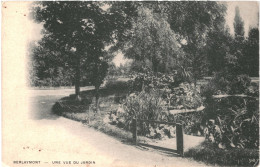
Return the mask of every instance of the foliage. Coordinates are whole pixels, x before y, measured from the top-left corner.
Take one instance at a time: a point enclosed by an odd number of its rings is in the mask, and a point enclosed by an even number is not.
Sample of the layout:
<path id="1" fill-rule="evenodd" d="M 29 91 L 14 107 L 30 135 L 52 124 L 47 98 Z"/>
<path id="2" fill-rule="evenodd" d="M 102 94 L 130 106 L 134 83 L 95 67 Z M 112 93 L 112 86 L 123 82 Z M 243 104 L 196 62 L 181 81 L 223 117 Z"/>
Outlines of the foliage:
<path id="1" fill-rule="evenodd" d="M 181 86 L 175 89 L 172 93 L 170 88 L 168 93 L 163 89 L 158 89 L 153 86 L 143 89 L 140 93 L 136 92 L 129 95 L 124 102 L 122 112 L 111 113 L 111 120 L 116 124 L 129 130 L 131 129 L 131 122 L 133 118 L 143 119 L 148 120 L 156 120 L 170 122 L 180 122 L 185 124 L 185 132 L 189 133 L 193 133 L 197 130 L 196 135 L 198 131 L 195 126 L 198 126 L 201 119 L 195 114 L 194 113 L 195 117 L 191 117 L 179 115 L 171 115 L 168 110 L 170 106 L 170 108 L 177 108 L 181 110 L 182 108 L 191 109 L 197 108 L 202 105 L 202 99 L 196 90 L 194 90 L 194 86 L 181 84 Z M 166 136 L 171 137 L 175 137 L 175 127 L 169 126 L 160 125 L 143 123 L 144 124 L 139 123 L 138 126 L 141 129 L 138 129 L 138 133 L 154 138 L 163 138 Z M 166 80 L 160 80 L 163 81 L 168 81 Z M 193 122 L 196 120 L 196 123 Z"/>
<path id="2" fill-rule="evenodd" d="M 235 38 L 239 38 L 243 39 L 244 37 L 244 32 L 245 34 L 244 27 L 244 23 L 240 15 L 239 7 L 236 6 L 235 11 L 234 24 L 233 22 L 234 26 Z"/>
<path id="3" fill-rule="evenodd" d="M 169 106 L 174 108 L 177 109 L 195 109 L 203 105 L 203 100 L 198 91 L 194 85 L 194 84 L 183 83 L 179 85 L 179 87 L 174 88 L 172 92 L 170 94 L 170 104 Z"/>
<path id="4" fill-rule="evenodd" d="M 205 113 L 203 110 L 202 111 L 190 112 L 181 113 L 175 114 L 170 114 L 168 119 L 170 122 L 174 122 L 183 124 L 184 126 L 184 133 L 190 135 L 199 136 L 204 135 L 205 121 L 205 116 L 204 118 Z"/>
<path id="5" fill-rule="evenodd" d="M 141 61 L 144 63 L 146 61 L 150 61 L 152 65 L 151 68 L 154 72 L 161 72 L 166 70 L 168 64 L 168 60 L 176 57 L 178 50 L 177 43 L 174 32 L 170 27 L 168 22 L 163 16 L 158 13 L 155 13 L 153 9 L 145 2 L 131 2 L 131 6 L 132 5 L 136 7 L 132 8 L 136 14 L 134 15 L 130 15 L 131 19 L 131 27 L 126 29 L 123 33 L 127 37 L 119 40 L 117 45 L 122 51 L 126 57 Z M 124 10 L 128 4 L 128 3 L 124 4 L 120 4 L 123 6 L 119 9 L 119 8 L 116 9 L 112 7 L 113 9 L 118 10 L 125 13 L 126 11 Z"/>
<path id="6" fill-rule="evenodd" d="M 217 27 L 221 27 L 224 23 L 224 19 L 226 10 L 226 5 L 215 2 L 198 2 L 192 1 L 187 2 L 182 2 L 166 2 L 163 9 L 167 11 L 168 15 L 168 21 L 172 28 L 179 36 L 179 40 L 185 54 L 185 58 L 186 62 L 184 63 L 186 70 L 191 72 L 191 76 L 194 82 L 195 82 L 207 73 L 208 67 L 208 62 L 205 51 L 207 46 L 206 44 L 208 39 L 206 38 L 208 33 L 213 29 Z M 182 43 L 184 38 L 186 42 Z"/>
<path id="7" fill-rule="evenodd" d="M 132 130 L 132 119 L 134 118 L 138 119 L 155 120 L 162 120 L 167 119 L 167 110 L 164 102 L 162 98 L 161 97 L 160 92 L 155 90 L 152 90 L 148 92 L 143 91 L 137 94 L 138 93 L 133 93 L 128 96 L 127 97 L 121 109 L 118 109 L 116 113 L 112 113 L 111 112 L 110 117 L 112 121 L 114 120 L 119 126 L 121 123 L 121 126 L 128 130 Z M 160 137 L 164 136 L 164 130 L 161 129 L 164 128 L 155 124 L 149 124 L 138 122 L 138 133 L 144 135 L 148 135 L 151 137 Z M 160 133 L 159 135 L 159 131 L 163 133 Z"/>
<path id="8" fill-rule="evenodd" d="M 141 72 L 134 73 L 131 75 L 131 79 L 129 82 L 130 88 L 132 92 L 138 91 L 139 92 L 143 90 L 144 89 L 148 91 L 148 90 L 153 89 L 159 89 L 164 91 L 168 91 L 175 86 L 175 79 L 174 79 L 176 75 L 175 74 L 171 74 L 157 73 L 156 74 L 147 67 L 143 67 L 143 73 Z"/>
<path id="9" fill-rule="evenodd" d="M 128 82 L 124 81 L 119 81 L 116 79 L 108 79 L 105 85 L 105 89 L 110 90 L 124 91 L 128 91 Z"/>
<path id="10" fill-rule="evenodd" d="M 50 47 L 54 45 L 56 45 L 55 42 L 49 39 L 45 38 L 38 42 L 34 42 L 30 43 L 29 48 L 29 59 L 30 59 L 28 64 L 30 85 L 33 86 L 70 86 L 73 84 L 74 74 L 73 70 L 68 66 L 68 62 L 61 59 L 61 52 L 58 51 L 54 52 Z M 66 57 L 66 54 L 62 56 Z"/>
<path id="11" fill-rule="evenodd" d="M 209 100 L 206 112 L 207 122 L 207 128 L 204 129 L 206 137 L 208 140 L 214 143 L 220 148 L 235 148 L 233 147 L 242 148 L 259 148 L 259 142 L 258 140 L 259 136 L 259 118 L 258 99 L 249 97 L 240 97 L 227 97 L 210 101 Z"/>
<path id="12" fill-rule="evenodd" d="M 249 87 L 248 87 L 246 91 L 246 95 L 255 97 L 259 97 L 259 83 L 256 83 L 252 82 Z"/>
<path id="13" fill-rule="evenodd" d="M 222 71 L 223 72 L 216 73 L 213 78 L 209 83 L 201 88 L 201 92 L 203 96 L 208 97 L 213 96 L 211 95 L 226 94 L 243 94 L 247 92 L 249 85 L 250 87 L 251 79 L 246 75 L 235 75 Z"/>
<path id="14" fill-rule="evenodd" d="M 206 36 L 210 29 L 224 23 L 225 5 L 215 2 L 136 2 L 132 2 L 125 5 L 121 3 L 121 8 L 113 8 L 123 15 L 127 15 L 129 13 L 128 17 L 130 21 L 130 26 L 122 31 L 122 38 L 120 38 L 116 44 L 116 47 L 126 51 L 126 55 L 128 55 L 136 60 L 145 64 L 147 58 L 152 64 L 151 69 L 155 72 L 168 72 L 173 69 L 177 70 L 193 79 L 196 83 L 196 80 L 205 74 L 207 64 L 203 47 L 205 46 Z M 132 13 L 128 11 L 132 9 Z"/>
<path id="15" fill-rule="evenodd" d="M 126 99 L 124 106 L 124 108 L 126 111 L 127 118 L 128 117 L 140 119 L 157 120 L 161 120 L 164 118 L 166 110 L 165 102 L 164 101 L 161 97 L 161 93 L 159 91 L 153 90 L 151 90 L 148 92 L 143 91 L 138 94 L 133 93 L 129 95 Z"/>
<path id="16" fill-rule="evenodd" d="M 155 74 L 147 68 L 143 68 L 145 72 L 143 73 L 135 73 L 132 77 L 133 79 L 129 81 L 130 88 L 131 92 L 135 92 L 135 91 L 139 92 L 143 90 L 148 91 L 153 89 L 157 89 L 161 91 L 162 95 L 161 97 L 165 100 L 168 105 L 168 107 L 176 109 L 192 109 L 200 107 L 203 103 L 202 97 L 200 96 L 198 91 L 194 84 L 184 83 L 179 84 L 180 79 L 176 83 L 176 81 L 179 76 L 175 74 L 171 74 L 165 75 L 167 74 L 159 73 Z"/>
<path id="17" fill-rule="evenodd" d="M 40 43 L 40 46 L 44 52 L 44 56 L 48 56 L 48 51 L 63 63 L 67 63 L 70 69 L 72 69 L 75 76 L 74 81 L 76 94 L 79 95 L 80 79 L 81 81 L 82 75 L 81 70 L 90 64 L 87 63 L 94 63 L 98 66 L 100 59 L 103 55 L 105 45 L 106 45 L 112 42 L 112 35 L 117 22 L 113 19 L 113 15 L 108 13 L 101 8 L 105 4 L 101 2 L 34 2 L 31 8 L 31 17 L 38 23 L 43 23 L 44 28 L 43 33 L 43 37 L 44 45 Z"/>
<path id="18" fill-rule="evenodd" d="M 226 64 L 225 57 L 227 57 L 229 53 L 230 55 L 230 50 L 232 46 L 233 38 L 229 32 L 229 30 L 228 28 L 223 26 L 223 27 L 213 29 L 208 33 L 207 38 L 206 52 L 209 65 L 208 70 L 208 75 L 212 75 L 215 72 L 220 72 L 222 69 L 223 71 L 223 65 L 225 65 Z"/>
<path id="19" fill-rule="evenodd" d="M 259 29 L 257 28 L 251 28 L 243 50 L 244 58 L 240 61 L 244 63 L 242 64 L 243 68 L 246 73 L 247 74 L 252 77 L 258 77 L 259 75 L 259 69 L 258 71 L 259 65 Z"/>
<path id="20" fill-rule="evenodd" d="M 249 87 L 251 80 L 248 75 L 239 75 L 233 80 L 232 81 L 230 86 L 231 88 L 229 93 L 232 94 L 238 94 L 245 93 L 247 88 Z"/>

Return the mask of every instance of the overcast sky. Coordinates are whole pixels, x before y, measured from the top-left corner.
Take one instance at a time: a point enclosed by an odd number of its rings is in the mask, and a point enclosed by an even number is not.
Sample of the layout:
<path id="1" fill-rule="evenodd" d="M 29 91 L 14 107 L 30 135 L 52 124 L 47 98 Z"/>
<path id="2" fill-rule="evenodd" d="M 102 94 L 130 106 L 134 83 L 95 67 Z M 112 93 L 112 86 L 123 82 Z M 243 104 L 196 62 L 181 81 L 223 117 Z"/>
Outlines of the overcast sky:
<path id="1" fill-rule="evenodd" d="M 231 31 L 231 33 L 234 33 L 233 23 L 235 15 L 235 7 L 238 6 L 240 10 L 240 14 L 245 24 L 245 34 L 247 37 L 248 33 L 249 27 L 257 27 L 259 22 L 258 16 L 259 14 L 259 6 L 258 2 L 246 1 L 240 1 L 242 2 L 236 1 L 233 1 L 227 2 L 228 5 L 226 19 L 226 23 L 229 27 Z"/>

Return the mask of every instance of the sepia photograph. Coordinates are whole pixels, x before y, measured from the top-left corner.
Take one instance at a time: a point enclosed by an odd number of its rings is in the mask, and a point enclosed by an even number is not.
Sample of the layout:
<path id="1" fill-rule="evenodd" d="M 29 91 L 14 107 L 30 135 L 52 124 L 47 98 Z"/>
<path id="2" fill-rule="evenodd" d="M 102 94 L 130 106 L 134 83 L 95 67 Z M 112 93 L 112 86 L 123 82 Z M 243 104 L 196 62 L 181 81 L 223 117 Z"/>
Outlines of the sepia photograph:
<path id="1" fill-rule="evenodd" d="M 211 166 L 259 166 L 259 1 L 254 1 L 2 1 L 1 37 L 2 85 L 2 167 L 9 167 L 65 167 L 170 167 Z"/>

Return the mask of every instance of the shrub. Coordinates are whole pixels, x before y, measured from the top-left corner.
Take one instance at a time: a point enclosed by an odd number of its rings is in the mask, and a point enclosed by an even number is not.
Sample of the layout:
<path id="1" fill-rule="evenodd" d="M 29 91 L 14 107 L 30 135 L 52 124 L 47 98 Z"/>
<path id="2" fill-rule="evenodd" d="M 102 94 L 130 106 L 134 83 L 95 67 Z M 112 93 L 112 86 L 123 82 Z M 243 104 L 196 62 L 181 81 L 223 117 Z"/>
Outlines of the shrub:
<path id="1" fill-rule="evenodd" d="M 246 90 L 250 85 L 251 80 L 248 75 L 239 75 L 233 79 L 230 84 L 231 90 L 230 88 L 229 94 L 242 94 L 246 92 Z"/>
<path id="2" fill-rule="evenodd" d="M 184 133 L 190 135 L 200 136 L 203 135 L 205 124 L 205 116 L 204 118 L 205 113 L 202 109 L 201 111 L 193 112 L 180 113 L 172 115 L 173 114 L 169 115 L 169 122 L 171 122 L 182 123 L 184 126 Z"/>
<path id="3" fill-rule="evenodd" d="M 179 85 L 179 87 L 173 89 L 171 93 L 169 94 L 170 98 L 170 104 L 169 104 L 171 108 L 180 109 L 195 109 L 199 107 L 203 104 L 203 100 L 198 91 L 194 85 L 194 84 L 183 83 Z"/>
<path id="4" fill-rule="evenodd" d="M 115 90 L 119 91 L 121 90 L 125 91 L 123 90 L 128 90 L 128 82 L 124 81 L 119 81 L 115 79 L 109 79 L 106 83 L 105 85 L 105 89 L 110 90 Z"/>
<path id="5" fill-rule="evenodd" d="M 149 120 L 166 121 L 168 120 L 168 112 L 167 108 L 166 103 L 161 96 L 160 91 L 156 90 L 151 90 L 148 92 L 143 91 L 139 93 L 133 93 L 128 96 L 125 101 L 122 107 L 120 107 L 115 111 L 111 112 L 110 117 L 111 121 L 121 127 L 132 131 L 132 122 L 133 118 Z M 175 132 L 174 127 L 163 125 L 144 123 L 138 122 L 138 134 L 146 136 L 153 138 L 162 138 L 166 136 L 171 137 L 175 137 Z"/>
<path id="6" fill-rule="evenodd" d="M 144 89 L 147 91 L 151 89 L 172 89 L 175 85 L 175 78 L 174 80 L 175 74 L 169 74 L 157 73 L 156 74 L 150 70 L 146 69 L 144 73 L 136 73 L 131 76 L 131 81 L 130 79 L 129 84 L 131 92 L 135 92 L 135 91 L 139 92 L 143 90 Z"/>
<path id="7" fill-rule="evenodd" d="M 246 93 L 248 88 L 250 85 L 251 80 L 248 75 L 235 75 L 229 74 L 222 72 L 218 73 L 216 73 L 213 78 L 207 85 L 202 88 L 201 92 L 203 96 L 208 97 L 213 96 L 211 95 L 228 94 L 242 94 Z"/>
<path id="8" fill-rule="evenodd" d="M 206 138 L 210 141 L 214 143 L 220 148 L 255 148 L 259 148 L 259 116 L 258 99 L 249 97 L 242 97 L 233 96 L 229 97 L 226 97 L 214 100 L 211 101 L 208 105 L 205 112 L 205 116 L 207 120 L 207 127 L 205 131 Z"/>

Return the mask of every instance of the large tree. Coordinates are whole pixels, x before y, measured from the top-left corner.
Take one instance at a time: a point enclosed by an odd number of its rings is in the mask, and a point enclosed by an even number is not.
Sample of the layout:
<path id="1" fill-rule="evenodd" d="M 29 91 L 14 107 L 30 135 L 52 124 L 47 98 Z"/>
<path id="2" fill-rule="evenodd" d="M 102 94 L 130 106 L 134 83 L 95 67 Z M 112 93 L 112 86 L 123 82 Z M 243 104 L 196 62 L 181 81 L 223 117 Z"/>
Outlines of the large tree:
<path id="1" fill-rule="evenodd" d="M 228 27 L 224 27 L 223 25 L 222 29 L 215 29 L 215 28 L 210 31 L 207 36 L 207 44 L 205 48 L 207 53 L 207 59 L 209 64 L 209 68 L 208 75 L 211 75 L 216 72 L 219 72 L 224 69 L 223 68 L 226 63 L 225 59 L 230 53 L 231 45 L 232 47 L 233 38 L 230 33 Z"/>
<path id="2" fill-rule="evenodd" d="M 166 9 L 162 9 L 168 12 L 168 19 L 172 29 L 179 34 L 179 40 L 185 40 L 185 43 L 181 43 L 185 53 L 186 53 L 186 59 L 190 61 L 187 64 L 192 74 L 193 81 L 196 83 L 196 80 L 205 75 L 207 71 L 208 64 L 205 49 L 207 42 L 207 36 L 209 32 L 218 27 L 224 22 L 224 18 L 226 10 L 226 5 L 222 3 L 214 2 L 201 2 L 192 1 L 188 2 L 166 2 Z"/>
<path id="3" fill-rule="evenodd" d="M 244 26 L 244 22 L 240 15 L 239 7 L 236 7 L 235 10 L 235 15 L 233 24 L 234 28 L 234 36 L 233 45 L 231 49 L 231 54 L 236 58 L 238 63 L 237 74 L 246 74 L 246 62 L 245 64 L 246 59 L 245 55 L 243 52 L 245 48 L 245 39 L 244 34 L 245 36 Z"/>
<path id="4" fill-rule="evenodd" d="M 133 58 L 136 60 L 142 61 L 149 60 L 152 65 L 152 70 L 155 72 L 165 72 L 167 68 L 168 64 L 168 60 L 174 57 L 177 57 L 178 47 L 178 43 L 175 37 L 174 33 L 171 29 L 167 21 L 160 15 L 155 13 L 150 9 L 144 6 L 138 6 L 138 16 L 136 20 L 133 24 L 133 34 L 130 39 L 128 43 L 126 43 L 126 50 L 124 50 L 125 56 L 129 58 Z M 159 68 L 161 64 L 161 69 Z M 163 63 L 164 67 L 162 67 Z"/>
<path id="5" fill-rule="evenodd" d="M 75 92 L 78 98 L 79 97 L 80 91 L 81 69 L 82 65 L 86 65 L 86 62 L 92 62 L 100 59 L 98 58 L 92 58 L 102 56 L 102 52 L 106 44 L 112 41 L 112 36 L 114 28 L 113 21 L 110 20 L 113 19 L 113 16 L 102 9 L 103 3 L 101 2 L 55 2 L 35 2 L 32 7 L 32 15 L 34 20 L 39 23 L 43 23 L 44 28 L 43 33 L 45 38 L 51 39 L 56 45 L 52 49 L 59 52 L 61 57 L 68 55 L 70 60 L 69 63 L 73 67 L 75 76 Z"/>
<path id="6" fill-rule="evenodd" d="M 204 48 L 207 39 L 206 37 L 208 32 L 223 21 L 226 9 L 225 4 L 214 2 L 130 2 L 127 9 L 122 4 L 118 11 L 124 15 L 128 15 L 131 21 L 131 25 L 123 33 L 125 38 L 118 43 L 122 46 L 122 43 L 127 43 L 130 49 L 126 53 L 136 60 L 147 58 L 153 61 L 153 70 L 157 71 L 158 66 L 156 64 L 168 62 L 164 66 L 175 66 L 177 63 L 177 68 L 185 74 L 191 73 L 194 81 L 204 75 L 207 63 L 206 54 Z M 120 47 L 124 49 L 128 47 Z M 129 36 L 132 38 L 127 38 Z"/>

